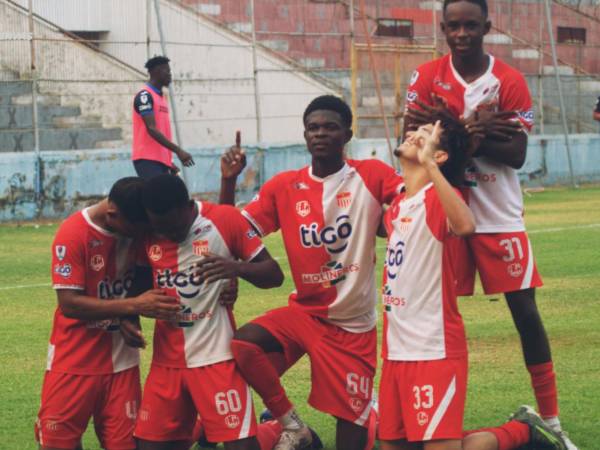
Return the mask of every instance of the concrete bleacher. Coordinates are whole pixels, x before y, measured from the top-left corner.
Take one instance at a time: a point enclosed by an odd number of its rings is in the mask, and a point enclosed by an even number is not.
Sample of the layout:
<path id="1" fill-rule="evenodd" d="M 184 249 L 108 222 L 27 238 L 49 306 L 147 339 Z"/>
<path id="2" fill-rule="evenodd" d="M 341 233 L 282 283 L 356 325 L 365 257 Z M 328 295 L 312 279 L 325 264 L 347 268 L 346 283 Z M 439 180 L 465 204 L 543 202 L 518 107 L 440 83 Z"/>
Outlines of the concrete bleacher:
<path id="1" fill-rule="evenodd" d="M 38 97 L 38 114 L 39 144 L 40 150 L 86 149 L 122 146 L 121 129 L 116 127 L 108 128 L 103 127 L 101 117 L 96 115 L 83 115 L 80 106 L 62 105 L 60 95 L 42 95 Z M 0 152 L 21 152 L 34 150 L 32 83 L 28 81 L 13 80 L 0 82 Z"/>

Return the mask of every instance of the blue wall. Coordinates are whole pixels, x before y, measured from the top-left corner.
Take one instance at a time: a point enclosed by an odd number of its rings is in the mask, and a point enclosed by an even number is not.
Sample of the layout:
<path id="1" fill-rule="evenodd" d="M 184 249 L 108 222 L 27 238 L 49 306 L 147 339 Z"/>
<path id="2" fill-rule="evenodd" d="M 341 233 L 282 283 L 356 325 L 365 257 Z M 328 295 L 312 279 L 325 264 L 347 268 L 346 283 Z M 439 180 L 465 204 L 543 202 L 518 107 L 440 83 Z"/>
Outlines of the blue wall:
<path id="1" fill-rule="evenodd" d="M 35 200 L 34 186 L 36 169 L 36 158 L 34 152 L 0 153 L 0 221 L 30 220 L 37 217 L 50 218 L 61 218 L 78 209 L 107 195 L 111 185 L 121 177 L 135 175 L 129 156 L 129 150 L 117 150 L 61 151 L 41 151 L 42 182 L 43 186 L 39 212 Z M 271 146 L 264 150 L 247 149 L 248 166 L 239 181 L 240 192 L 237 198 L 241 201 L 248 201 L 263 182 L 282 170 L 301 167 L 309 162 L 308 154 L 302 142 L 283 145 Z M 568 165 L 563 137 L 556 135 L 537 135 L 530 138 L 527 161 L 520 173 L 523 184 L 535 186 L 570 183 Z M 186 174 L 190 189 L 201 197 L 215 200 L 219 187 L 221 149 L 191 149 L 196 163 Z M 600 182 L 600 135 L 594 134 L 570 135 L 573 167 L 577 182 Z M 362 159 L 376 157 L 389 162 L 389 153 L 385 141 L 380 139 L 370 140 L 354 140 L 348 151 L 352 158 Z"/>

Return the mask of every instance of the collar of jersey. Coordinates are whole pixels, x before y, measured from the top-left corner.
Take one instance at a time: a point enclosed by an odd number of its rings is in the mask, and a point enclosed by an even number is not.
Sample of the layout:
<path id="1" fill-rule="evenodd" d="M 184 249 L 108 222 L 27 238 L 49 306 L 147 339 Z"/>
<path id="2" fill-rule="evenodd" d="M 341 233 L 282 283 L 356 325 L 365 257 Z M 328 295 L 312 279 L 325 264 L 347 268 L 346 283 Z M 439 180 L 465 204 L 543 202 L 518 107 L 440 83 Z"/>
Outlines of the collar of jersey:
<path id="1" fill-rule="evenodd" d="M 152 83 L 147 82 L 146 85 L 156 93 L 162 96 L 162 90 L 157 89 L 156 87 L 151 84 Z"/>
<path id="2" fill-rule="evenodd" d="M 318 177 L 315 175 L 313 175 L 312 169 L 312 165 L 311 164 L 308 168 L 308 174 L 311 179 L 317 182 L 322 183 L 341 176 L 345 175 L 346 172 L 349 166 L 345 161 L 344 164 L 340 170 L 327 176 L 322 178 Z"/>
<path id="3" fill-rule="evenodd" d="M 82 214 L 86 222 L 92 227 L 96 230 L 105 235 L 112 237 L 116 235 L 116 234 L 105 229 L 94 223 L 91 219 L 89 215 L 89 211 L 88 210 L 92 207 L 88 207 L 82 210 Z"/>
<path id="4" fill-rule="evenodd" d="M 401 203 L 408 204 L 417 203 L 421 201 L 424 197 L 426 191 L 433 186 L 433 182 L 429 182 L 419 190 L 419 191 L 409 198 L 404 197 L 401 201 Z"/>
<path id="5" fill-rule="evenodd" d="M 455 78 L 462 86 L 466 88 L 478 82 L 482 79 L 490 74 L 492 70 L 494 65 L 495 59 L 492 55 L 488 53 L 489 59 L 489 64 L 487 70 L 479 77 L 475 80 L 470 83 L 467 83 L 458 72 L 453 65 L 451 53 L 449 56 L 450 67 Z"/>

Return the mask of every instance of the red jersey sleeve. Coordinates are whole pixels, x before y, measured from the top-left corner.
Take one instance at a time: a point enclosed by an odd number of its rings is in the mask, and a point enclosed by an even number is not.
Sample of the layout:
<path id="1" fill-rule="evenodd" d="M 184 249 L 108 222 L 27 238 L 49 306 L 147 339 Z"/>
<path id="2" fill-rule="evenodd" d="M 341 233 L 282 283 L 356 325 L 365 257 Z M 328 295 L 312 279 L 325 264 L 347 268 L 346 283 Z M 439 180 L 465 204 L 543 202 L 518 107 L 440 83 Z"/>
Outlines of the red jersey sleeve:
<path id="1" fill-rule="evenodd" d="M 449 228 L 447 217 L 435 188 L 431 187 L 427 192 L 425 196 L 426 216 L 427 224 L 433 235 L 440 241 L 445 241 L 448 237 L 452 235 Z M 464 197 L 458 189 L 454 189 L 458 196 L 464 200 Z"/>
<path id="2" fill-rule="evenodd" d="M 531 130 L 534 124 L 534 115 L 532 107 L 532 99 L 525 79 L 521 73 L 513 69 L 505 78 L 501 84 L 499 109 L 502 111 L 508 111 L 513 110 L 517 111 L 518 119 L 523 125 L 527 131 Z"/>
<path id="3" fill-rule="evenodd" d="M 221 231 L 226 242 L 232 254 L 237 258 L 246 261 L 252 260 L 265 247 L 257 233 L 240 212 L 237 208 L 227 205 L 220 205 L 220 213 L 224 227 Z"/>
<path id="4" fill-rule="evenodd" d="M 275 177 L 266 182 L 261 188 L 259 192 L 249 204 L 244 209 L 242 213 L 245 218 L 257 229 L 262 237 L 273 232 L 277 231 L 280 227 L 276 202 L 276 194 L 279 189 L 284 187 L 279 184 L 280 177 Z"/>
<path id="5" fill-rule="evenodd" d="M 86 286 L 86 279 L 85 236 L 81 227 L 77 226 L 78 222 L 73 218 L 69 218 L 60 226 L 52 245 L 52 283 L 54 289 L 72 289 L 85 290 Z"/>
<path id="6" fill-rule="evenodd" d="M 405 108 L 406 109 L 410 108 L 419 109 L 421 108 L 415 103 L 418 100 L 425 104 L 432 105 L 431 94 L 432 92 L 434 68 L 432 62 L 420 65 L 413 73 L 412 73 L 407 90 Z"/>
<path id="7" fill-rule="evenodd" d="M 357 160 L 347 160 L 348 164 L 355 167 L 362 178 L 365 184 L 375 199 L 381 204 L 390 204 L 399 193 L 404 183 L 403 178 L 389 165 L 377 159 Z"/>

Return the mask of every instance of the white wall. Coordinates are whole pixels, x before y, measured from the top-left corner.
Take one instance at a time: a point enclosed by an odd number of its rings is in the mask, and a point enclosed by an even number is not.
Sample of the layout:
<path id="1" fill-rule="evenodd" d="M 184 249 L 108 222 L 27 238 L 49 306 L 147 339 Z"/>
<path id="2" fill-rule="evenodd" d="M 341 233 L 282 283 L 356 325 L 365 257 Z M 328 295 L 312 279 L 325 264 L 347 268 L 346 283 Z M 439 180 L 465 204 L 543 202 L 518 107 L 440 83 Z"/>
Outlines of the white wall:
<path id="1" fill-rule="evenodd" d="M 243 143 L 257 142 L 252 55 L 250 42 L 195 12 L 187 10 L 171 0 L 160 0 L 161 17 L 167 41 L 167 51 L 174 75 L 178 118 L 184 145 L 226 145 L 232 143 L 236 130 L 242 130 Z M 101 44 L 101 49 L 140 70 L 149 55 L 162 54 L 153 3 L 148 0 L 105 0 L 94 2 L 90 0 L 42 0 L 34 0 L 34 9 L 41 14 L 49 14 L 56 20 L 69 25 L 70 29 L 102 27 L 108 30 L 107 43 Z M 293 67 L 266 50 L 258 50 L 258 57 L 262 142 L 275 142 L 302 139 L 302 112 L 310 100 L 319 95 L 332 92 L 327 86 L 306 75 L 294 71 Z M 76 16 L 80 16 L 81 24 L 74 24 L 67 10 L 71 1 L 78 3 Z M 95 17 L 93 13 L 99 7 L 94 3 L 101 3 L 103 9 Z M 148 34 L 152 42 L 149 48 L 146 44 Z M 27 0 L 18 0 L 26 6 Z"/>

